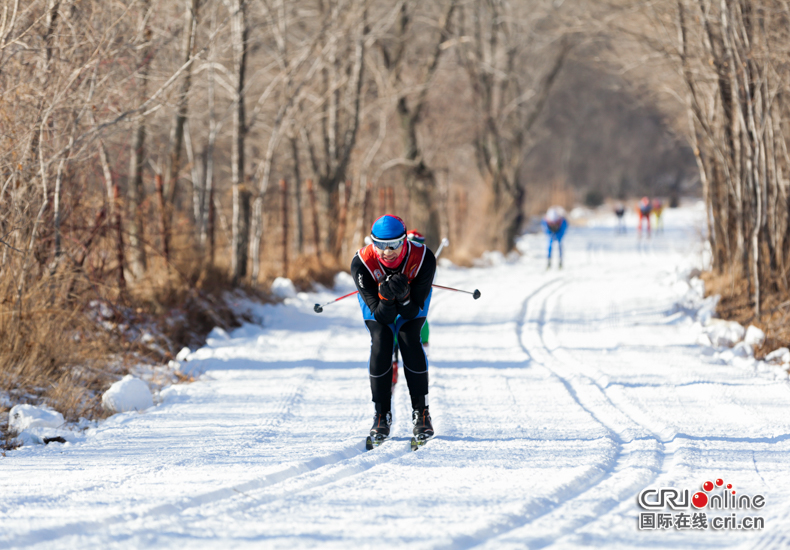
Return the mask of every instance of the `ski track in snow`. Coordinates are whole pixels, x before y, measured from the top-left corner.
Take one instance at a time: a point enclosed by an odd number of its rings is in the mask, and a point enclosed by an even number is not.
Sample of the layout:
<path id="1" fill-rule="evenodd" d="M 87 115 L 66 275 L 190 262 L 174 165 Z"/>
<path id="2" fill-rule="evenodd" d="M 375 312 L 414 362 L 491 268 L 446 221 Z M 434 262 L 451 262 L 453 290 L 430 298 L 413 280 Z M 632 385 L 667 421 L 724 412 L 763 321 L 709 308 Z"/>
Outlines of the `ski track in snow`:
<path id="1" fill-rule="evenodd" d="M 543 236 L 525 236 L 520 260 L 477 269 L 440 268 L 440 284 L 482 290 L 480 301 L 435 289 L 431 307 L 431 406 L 437 437 L 416 453 L 409 451 L 410 403 L 403 374 L 393 397 L 393 438 L 371 453 L 363 448 L 372 413 L 366 372 L 369 342 L 354 298 L 332 306 L 318 317 L 311 305 L 347 291 L 344 287 L 256 309 L 264 326 L 245 326 L 193 353 L 188 364 L 205 373 L 197 383 L 173 387 L 163 394 L 163 403 L 143 414 L 119 414 L 67 444 L 24 448 L 0 459 L 0 547 L 217 548 L 400 547 L 436 549 L 582 547 L 629 548 L 782 548 L 790 544 L 790 424 L 786 414 L 790 393 L 787 381 L 753 369 L 720 363 L 697 346 L 691 320 L 673 307 L 678 297 L 666 281 L 676 267 L 697 264 L 699 212 L 689 208 L 666 212 L 667 231 L 648 243 L 636 241 L 633 234 L 614 238 L 611 227 L 571 228 L 565 243 L 566 270 L 545 271 Z M 720 476 L 748 494 L 766 494 L 766 528 L 760 531 L 639 531 L 636 495 L 646 487 L 692 488 Z"/>

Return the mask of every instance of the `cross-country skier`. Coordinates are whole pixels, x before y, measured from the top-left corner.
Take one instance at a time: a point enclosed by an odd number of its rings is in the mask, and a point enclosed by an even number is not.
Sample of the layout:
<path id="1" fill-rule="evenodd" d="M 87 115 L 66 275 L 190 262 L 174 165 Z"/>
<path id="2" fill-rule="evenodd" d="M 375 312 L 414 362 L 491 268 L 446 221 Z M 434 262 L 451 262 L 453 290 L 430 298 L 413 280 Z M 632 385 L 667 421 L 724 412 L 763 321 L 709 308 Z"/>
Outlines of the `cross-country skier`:
<path id="1" fill-rule="evenodd" d="M 637 211 L 639 215 L 638 230 L 638 237 L 641 238 L 642 230 L 643 220 L 646 221 L 647 231 L 647 237 L 650 237 L 651 229 L 650 224 L 651 204 L 649 198 L 645 196 L 641 200 Z"/>
<path id="2" fill-rule="evenodd" d="M 663 228 L 664 226 L 662 216 L 664 206 L 661 200 L 655 197 L 652 204 L 652 211 L 655 217 L 654 230 L 656 234 L 660 232 L 663 233 Z"/>
<path id="3" fill-rule="evenodd" d="M 559 256 L 559 268 L 562 269 L 562 240 L 568 225 L 564 215 L 563 208 L 555 206 L 548 209 L 546 215 L 542 221 L 542 225 L 548 237 L 548 260 L 547 269 L 551 268 L 552 245 L 556 239 L 557 245 Z"/>
<path id="4" fill-rule="evenodd" d="M 370 436 L 374 445 L 379 444 L 389 436 L 391 423 L 392 357 L 395 339 L 397 335 L 413 409 L 412 418 L 414 436 L 417 441 L 424 441 L 434 435 L 428 406 L 428 364 L 420 339 L 420 333 L 428 312 L 436 263 L 433 253 L 422 244 L 407 240 L 407 229 L 403 220 L 393 215 L 385 215 L 376 220 L 371 229 L 371 243 L 359 250 L 351 262 L 351 272 L 359 292 L 358 297 L 364 320 L 371 337 L 371 351 L 369 366 L 372 399 L 375 404 L 375 414 Z"/>
<path id="5" fill-rule="evenodd" d="M 617 226 L 616 233 L 626 233 L 626 228 L 624 222 L 624 218 L 625 208 L 622 203 L 618 203 L 615 207 L 614 211 L 617 217 Z"/>

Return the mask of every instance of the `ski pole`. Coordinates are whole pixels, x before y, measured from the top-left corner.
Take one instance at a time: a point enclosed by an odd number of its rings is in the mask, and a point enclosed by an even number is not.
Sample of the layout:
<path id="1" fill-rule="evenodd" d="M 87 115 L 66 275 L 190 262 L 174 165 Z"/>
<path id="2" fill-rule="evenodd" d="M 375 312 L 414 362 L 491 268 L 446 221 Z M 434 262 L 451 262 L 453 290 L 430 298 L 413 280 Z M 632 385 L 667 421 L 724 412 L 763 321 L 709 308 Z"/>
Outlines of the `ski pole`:
<path id="1" fill-rule="evenodd" d="M 314 304 L 314 311 L 317 313 L 321 313 L 323 310 L 323 308 L 334 303 L 356 294 L 358 294 L 358 290 L 350 293 L 330 301 L 322 305 L 320 304 Z"/>
<path id="2" fill-rule="evenodd" d="M 314 310 L 317 314 L 323 312 L 323 308 L 327 306 L 351 296 L 358 294 L 358 290 L 350 293 L 330 301 L 324 304 L 314 304 Z M 480 291 L 476 289 L 472 292 L 464 290 L 433 284 L 432 287 L 470 294 L 471 294 L 476 301 L 481 295 Z"/>
<path id="3" fill-rule="evenodd" d="M 432 284 L 432 287 L 437 288 L 470 294 L 471 294 L 476 301 L 481 295 L 480 290 L 476 289 L 472 292 L 465 290 L 448 287 L 434 284 Z"/>

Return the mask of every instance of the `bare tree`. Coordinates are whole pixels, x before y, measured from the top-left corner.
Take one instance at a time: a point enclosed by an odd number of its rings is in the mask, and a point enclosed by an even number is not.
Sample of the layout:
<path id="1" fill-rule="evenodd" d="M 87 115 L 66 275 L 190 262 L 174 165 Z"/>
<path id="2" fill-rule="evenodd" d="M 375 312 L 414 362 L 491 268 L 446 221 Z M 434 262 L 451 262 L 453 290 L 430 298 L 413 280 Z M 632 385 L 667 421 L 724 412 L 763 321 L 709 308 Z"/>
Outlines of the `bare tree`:
<path id="1" fill-rule="evenodd" d="M 415 60 L 408 50 L 408 44 L 417 42 L 419 36 L 423 34 L 423 29 L 410 31 L 417 16 L 418 3 L 403 0 L 400 4 L 394 36 L 391 40 L 381 39 L 377 40 L 383 66 L 389 75 L 389 84 L 396 96 L 396 110 L 400 123 L 406 186 L 408 190 L 411 209 L 410 223 L 421 230 L 426 237 L 426 244 L 435 250 L 441 237 L 436 178 L 434 170 L 427 163 L 418 140 L 418 129 L 427 100 L 431 82 L 438 68 L 441 55 L 449 38 L 452 17 L 456 4 L 455 0 L 446 0 L 439 5 L 441 12 L 435 25 L 438 30 L 434 32 L 429 45 L 430 53 Z M 404 72 L 409 69 L 417 72 L 413 82 L 404 82 Z"/>
<path id="2" fill-rule="evenodd" d="M 249 191 L 243 188 L 245 181 L 245 141 L 247 130 L 244 98 L 247 56 L 247 38 L 249 33 L 246 0 L 227 0 L 231 21 L 231 39 L 233 54 L 234 100 L 231 162 L 233 194 L 233 234 L 231 270 L 233 280 L 237 282 L 244 278 L 247 272 L 247 251 L 249 243 Z"/>
<path id="3" fill-rule="evenodd" d="M 367 35 L 369 31 L 367 21 L 367 6 L 363 5 L 354 10 L 343 11 L 343 2 L 336 3 L 320 3 L 322 16 L 334 22 L 332 32 L 326 34 L 321 43 L 325 61 L 321 73 L 319 101 L 316 110 L 320 132 L 313 132 L 314 125 L 308 122 L 301 134 L 305 148 L 309 156 L 312 171 L 316 175 L 321 193 L 324 215 L 329 219 L 335 219 L 338 212 L 338 191 L 340 182 L 345 180 L 348 167 L 356 142 L 360 122 L 364 64 Z M 328 224 L 326 233 L 323 239 L 323 248 L 331 251 L 337 241 L 334 224 Z M 317 147 L 316 140 L 321 144 Z"/>
<path id="4" fill-rule="evenodd" d="M 184 127 L 187 120 L 188 108 L 188 99 L 192 78 L 191 64 L 184 74 L 178 92 L 176 110 L 174 117 L 170 139 L 170 149 L 167 161 L 168 165 L 165 173 L 164 190 L 167 200 L 168 210 L 164 219 L 167 224 L 171 224 L 172 209 L 178 189 L 178 180 L 181 161 L 181 154 L 184 138 Z M 197 31 L 199 0 L 185 0 L 185 9 L 183 34 L 182 57 L 183 63 L 188 63 L 194 54 L 195 37 Z M 169 230 L 167 225 L 164 229 L 164 247 L 168 249 Z"/>
<path id="5" fill-rule="evenodd" d="M 145 150 L 146 125 L 144 116 L 137 116 L 134 124 L 130 163 L 128 193 L 130 213 L 129 242 L 132 254 L 132 258 L 129 265 L 134 276 L 138 278 L 143 276 L 147 268 L 147 260 L 144 239 L 144 219 L 143 204 L 145 200 L 145 189 L 143 183 L 143 175 L 146 157 Z M 150 20 L 152 13 L 151 0 L 141 0 L 139 11 L 139 22 L 136 40 L 137 57 L 136 59 L 137 101 L 140 106 L 147 100 L 148 86 L 148 75 L 152 56 Z"/>
<path id="6" fill-rule="evenodd" d="M 525 197 L 525 182 L 519 178 L 519 172 L 530 143 L 530 132 L 542 110 L 570 49 L 570 42 L 562 36 L 554 48 L 555 34 L 549 35 L 549 46 L 543 47 L 539 44 L 535 23 L 542 14 L 535 10 L 535 5 L 514 5 L 498 0 L 488 2 L 478 1 L 460 12 L 458 34 L 458 60 L 468 74 L 477 118 L 476 136 L 474 142 L 479 170 L 489 183 L 491 194 L 488 216 L 492 223 L 491 245 L 503 251 L 512 250 L 523 220 L 523 204 Z M 540 77 L 530 78 L 529 56 L 537 50 L 550 53 L 552 61 Z"/>

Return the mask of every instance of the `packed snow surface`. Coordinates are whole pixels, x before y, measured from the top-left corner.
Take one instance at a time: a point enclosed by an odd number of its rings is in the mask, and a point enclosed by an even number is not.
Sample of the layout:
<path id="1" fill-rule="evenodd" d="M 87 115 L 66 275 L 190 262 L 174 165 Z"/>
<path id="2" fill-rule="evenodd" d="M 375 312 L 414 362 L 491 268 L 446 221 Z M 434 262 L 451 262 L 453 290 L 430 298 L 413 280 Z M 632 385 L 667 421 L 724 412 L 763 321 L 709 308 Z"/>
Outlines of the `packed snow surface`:
<path id="1" fill-rule="evenodd" d="M 417 452 L 409 451 L 410 413 L 406 380 L 399 381 L 394 394 L 394 438 L 371 452 L 364 451 L 364 438 L 372 421 L 367 365 L 370 342 L 354 297 L 313 312 L 313 306 L 354 290 L 348 277 L 339 277 L 336 289 L 288 297 L 283 304 L 257 307 L 254 313 L 263 325 L 246 325 L 230 333 L 214 330 L 205 347 L 179 356 L 182 370 L 200 374 L 197 382 L 166 388 L 151 410 L 118 414 L 60 444 L 27 445 L 0 458 L 0 547 L 67 548 L 573 548 L 780 548 L 790 546 L 790 390 L 784 369 L 717 346 L 742 345 L 743 330 L 727 324 L 707 334 L 711 305 L 699 296 L 700 283 L 686 276 L 704 261 L 702 211 L 692 208 L 664 211 L 665 233 L 639 241 L 634 233 L 615 236 L 613 214 L 567 230 L 563 271 L 546 269 L 544 236 L 527 234 L 519 244 L 522 257 L 489 255 L 479 268 L 463 269 L 443 263 L 436 283 L 481 292 L 481 298 L 435 289 L 430 310 L 430 401 L 437 437 Z M 764 495 L 766 504 L 758 510 L 706 510 L 709 516 L 761 516 L 763 529 L 640 529 L 639 492 L 655 487 L 700 492 L 704 483 L 720 478 L 740 495 Z M 663 511 L 670 516 L 698 511 L 689 507 Z"/>

